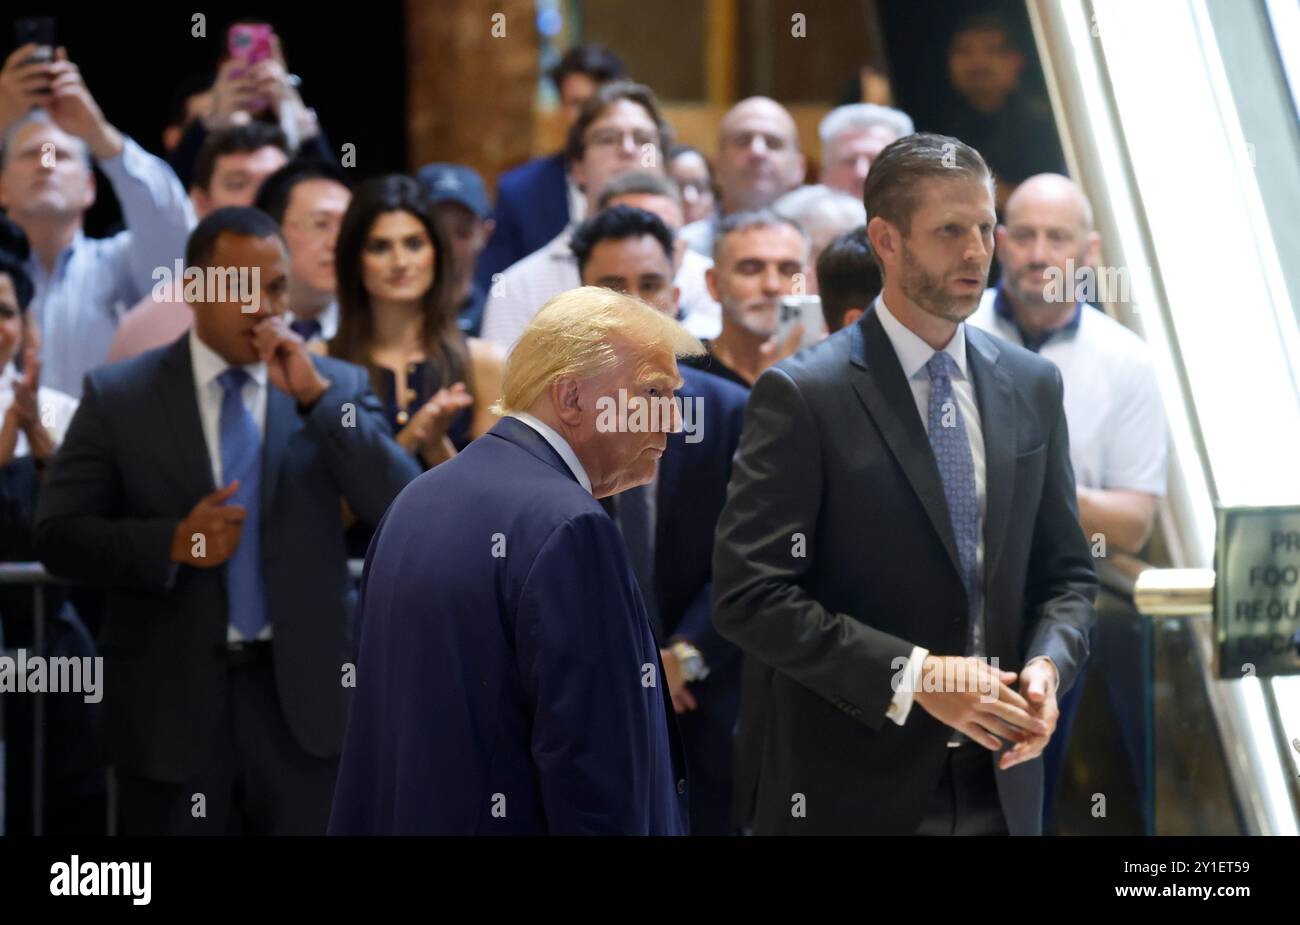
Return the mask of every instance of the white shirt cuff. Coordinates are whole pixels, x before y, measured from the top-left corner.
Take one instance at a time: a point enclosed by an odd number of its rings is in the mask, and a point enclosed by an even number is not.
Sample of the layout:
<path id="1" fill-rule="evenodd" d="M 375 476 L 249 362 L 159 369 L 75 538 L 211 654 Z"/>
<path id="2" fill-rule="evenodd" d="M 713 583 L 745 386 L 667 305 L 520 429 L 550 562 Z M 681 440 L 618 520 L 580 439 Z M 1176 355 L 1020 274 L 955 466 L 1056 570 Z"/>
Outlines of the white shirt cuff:
<path id="1" fill-rule="evenodd" d="M 886 713 L 887 717 L 901 727 L 905 723 L 914 702 L 914 694 L 920 683 L 921 668 L 930 651 L 918 646 L 914 646 Z"/>

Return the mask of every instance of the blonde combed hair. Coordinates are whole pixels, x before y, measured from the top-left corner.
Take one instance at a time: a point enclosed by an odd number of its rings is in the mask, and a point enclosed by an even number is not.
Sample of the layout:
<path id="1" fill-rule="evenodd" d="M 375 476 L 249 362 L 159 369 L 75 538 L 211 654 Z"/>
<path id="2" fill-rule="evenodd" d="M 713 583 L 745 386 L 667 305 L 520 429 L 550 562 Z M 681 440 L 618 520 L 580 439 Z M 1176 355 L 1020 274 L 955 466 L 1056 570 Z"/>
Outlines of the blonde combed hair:
<path id="1" fill-rule="evenodd" d="M 568 377 L 586 379 L 610 369 L 617 362 L 616 347 L 627 346 L 640 355 L 655 350 L 669 350 L 677 357 L 703 355 L 704 346 L 673 319 L 638 299 L 601 287 L 586 286 L 560 293 L 546 302 L 524 330 L 507 359 L 501 399 L 491 408 L 494 413 L 504 415 L 529 410 L 557 378 Z"/>

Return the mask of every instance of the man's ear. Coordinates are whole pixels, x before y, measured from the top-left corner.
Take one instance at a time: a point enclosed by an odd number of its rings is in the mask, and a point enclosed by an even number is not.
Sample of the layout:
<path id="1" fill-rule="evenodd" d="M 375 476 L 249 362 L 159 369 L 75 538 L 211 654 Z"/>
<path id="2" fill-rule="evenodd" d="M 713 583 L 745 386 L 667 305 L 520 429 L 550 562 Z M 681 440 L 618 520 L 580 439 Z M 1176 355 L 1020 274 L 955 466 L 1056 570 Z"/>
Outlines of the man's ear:
<path id="1" fill-rule="evenodd" d="M 1009 52 L 1009 60 L 1010 68 L 1014 74 L 1013 85 L 1018 83 L 1026 62 L 1025 56 L 1021 53 L 1017 51 Z"/>
<path id="2" fill-rule="evenodd" d="M 1095 268 L 1100 257 L 1101 237 L 1096 231 L 1092 231 L 1088 235 L 1085 247 L 1085 266 L 1087 266 Z"/>
<path id="3" fill-rule="evenodd" d="M 580 424 L 582 416 L 581 397 L 579 383 L 575 378 L 567 376 L 558 378 L 551 383 L 550 392 L 553 410 L 560 421 L 572 427 L 576 427 Z"/>
<path id="4" fill-rule="evenodd" d="M 97 190 L 95 176 L 93 168 L 86 167 L 88 175 L 86 189 L 86 194 L 83 200 L 82 207 L 85 210 L 89 210 L 93 205 L 96 199 Z"/>
<path id="5" fill-rule="evenodd" d="M 898 258 L 900 241 L 901 237 L 897 228 L 883 218 L 878 216 L 870 219 L 867 226 L 867 233 L 872 247 L 875 252 L 888 267 L 895 264 Z"/>
<path id="6" fill-rule="evenodd" d="M 190 196 L 196 215 L 200 220 L 207 215 L 210 209 L 210 199 L 207 192 L 199 187 L 195 186 L 190 188 Z"/>
<path id="7" fill-rule="evenodd" d="M 707 288 L 712 299 L 716 302 L 720 302 L 719 292 L 717 282 L 717 274 L 716 265 L 713 265 L 706 269 L 705 278 Z"/>
<path id="8" fill-rule="evenodd" d="M 1005 242 L 1007 233 L 1006 226 L 1000 223 L 996 225 L 994 234 L 995 242 L 995 252 L 1000 258 L 1003 253 L 1005 248 Z"/>

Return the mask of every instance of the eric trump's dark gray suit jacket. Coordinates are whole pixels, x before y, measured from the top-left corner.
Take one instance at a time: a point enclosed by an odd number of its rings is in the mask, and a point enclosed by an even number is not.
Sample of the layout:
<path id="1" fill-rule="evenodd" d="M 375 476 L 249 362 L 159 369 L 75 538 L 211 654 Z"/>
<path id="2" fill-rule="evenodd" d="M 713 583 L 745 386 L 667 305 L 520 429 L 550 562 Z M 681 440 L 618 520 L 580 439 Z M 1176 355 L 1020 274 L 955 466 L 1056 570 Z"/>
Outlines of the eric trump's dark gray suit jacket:
<path id="1" fill-rule="evenodd" d="M 903 727 L 886 718 L 894 678 L 916 644 L 939 656 L 963 653 L 967 606 L 955 540 L 933 451 L 894 349 L 873 308 L 859 322 L 765 372 L 755 384 L 714 550 L 715 625 L 747 653 L 737 751 L 736 812 L 759 833 L 913 833 L 939 780 L 951 731 L 915 704 Z M 981 416 L 986 458 L 986 514 L 983 527 L 986 648 L 1003 670 L 1018 671 L 1032 656 L 1049 655 L 1060 671 L 1061 693 L 1068 690 L 1087 651 L 1097 581 L 1078 519 L 1059 371 L 1052 363 L 966 326 L 967 355 Z M 995 775 L 1010 833 L 1041 832 L 1042 760 L 1034 760 Z"/>
<path id="2" fill-rule="evenodd" d="M 88 373 L 80 405 L 41 492 L 35 528 L 37 552 L 50 571 L 108 588 L 108 609 L 99 644 L 105 660 L 105 704 L 112 757 L 120 772 L 153 780 L 182 782 L 205 766 L 218 722 L 225 721 L 228 609 L 223 566 L 206 570 L 170 562 L 172 533 L 201 497 L 214 492 L 212 468 L 202 429 L 187 333 L 173 344 Z M 364 369 L 341 361 L 317 357 L 312 360 L 332 385 L 307 414 L 301 414 L 293 398 L 268 383 L 261 485 L 261 550 L 277 690 L 285 721 L 304 751 L 322 758 L 340 753 L 346 712 L 343 666 L 350 658 L 351 594 L 340 502 L 344 498 L 360 520 L 377 525 L 394 496 L 420 472 L 412 457 L 395 443 Z"/>

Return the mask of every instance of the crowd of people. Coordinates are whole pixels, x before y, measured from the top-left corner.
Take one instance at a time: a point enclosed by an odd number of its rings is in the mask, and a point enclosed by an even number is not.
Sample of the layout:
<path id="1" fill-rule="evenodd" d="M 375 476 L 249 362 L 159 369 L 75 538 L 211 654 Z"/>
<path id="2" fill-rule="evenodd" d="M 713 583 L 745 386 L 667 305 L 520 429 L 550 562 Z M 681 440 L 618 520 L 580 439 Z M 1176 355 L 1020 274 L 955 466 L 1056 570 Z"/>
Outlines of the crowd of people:
<path id="1" fill-rule="evenodd" d="M 653 90 L 633 80 L 608 48 L 575 46 L 551 73 L 568 122 L 564 149 L 497 176 L 495 202 L 473 167 L 443 162 L 358 182 L 339 163 L 276 53 L 250 70 L 230 60 L 175 113 L 164 160 L 116 129 L 63 49 L 46 59 L 19 47 L 0 73 L 0 560 L 37 560 L 72 585 L 46 593 L 47 650 L 104 658 L 103 709 L 68 697 L 46 724 L 48 828 L 72 833 L 102 826 L 107 765 L 114 771 L 123 833 L 321 833 L 325 831 L 491 831 L 493 761 L 517 762 L 510 831 L 800 831 L 791 794 L 818 799 L 815 830 L 946 831 L 928 791 L 941 773 L 988 798 L 994 771 L 970 757 L 994 731 L 1021 742 L 1012 714 L 964 729 L 961 761 L 941 768 L 950 714 L 917 691 L 928 719 L 905 725 L 912 701 L 876 684 L 898 652 L 918 672 L 935 646 L 907 645 L 906 620 L 877 616 L 929 591 L 993 623 L 992 608 L 1059 610 L 1016 667 L 1037 693 L 1006 709 L 1040 723 L 1047 689 L 1054 730 L 1011 764 L 1045 756 L 1046 822 L 1086 667 L 1090 616 L 1088 537 L 1136 554 L 1149 539 L 1166 473 L 1163 410 L 1144 343 L 1085 299 L 1052 297 L 1051 280 L 1100 259 L 1092 202 L 1059 172 L 996 185 L 980 154 L 953 138 L 918 132 L 906 112 L 867 102 L 834 107 L 821 122 L 816 184 L 790 111 L 764 96 L 738 101 L 719 122 L 713 154 L 677 142 Z M 540 527 L 557 514 L 490 444 L 499 433 L 536 455 L 551 446 L 600 504 L 581 549 L 621 543 L 647 627 L 601 629 L 587 613 L 630 607 L 618 588 L 582 573 L 532 616 L 531 640 L 518 652 L 486 641 L 498 624 L 431 628 L 421 615 L 528 596 L 528 576 L 502 573 L 482 600 L 459 601 L 435 555 L 474 575 L 483 505 L 467 472 L 500 479 L 503 555 L 566 574 Z M 666 383 L 703 426 L 668 433 L 662 458 L 642 476 L 601 475 L 601 438 L 538 410 L 549 386 L 526 377 L 571 375 L 621 330 L 674 345 Z M 635 723 L 649 723 L 628 785 L 683 801 L 684 825 L 627 805 L 600 817 L 609 782 L 583 766 L 590 741 L 622 738 Z M 550 681 L 542 668 L 600 676 L 621 640 L 661 672 L 664 721 L 587 680 Z M 20 832 L 30 817 L 30 705 L 5 696 L 6 828 Z M 946 499 L 955 583 L 932 589 L 945 555 L 890 565 L 890 546 L 911 554 Z M 31 589 L 0 586 L 4 648 L 32 646 Z M 99 169 L 121 205 L 124 230 L 103 239 L 84 234 Z M 937 443 L 931 398 L 945 389 L 970 438 Z M 420 531 L 421 497 L 463 531 L 464 551 Z M 950 320 L 948 353 L 918 334 L 907 304 Z M 790 302 L 812 297 L 826 336 L 810 347 L 805 323 L 784 321 Z M 1041 809 L 995 808 L 991 830 L 1032 831 Z M 992 626 L 944 655 L 983 656 L 1007 640 Z M 886 811 L 855 794 L 878 784 L 908 794 Z M 943 464 L 952 454 L 975 463 L 959 492 Z M 950 181 L 934 163 L 941 143 L 964 157 Z M 362 609 L 347 564 L 369 553 Z M 997 343 L 1014 345 L 1013 374 L 992 373 Z M 658 774 L 653 756 L 680 735 L 671 770 Z M 986 216 L 961 198 L 997 189 Z M 1016 594 L 999 594 L 994 566 L 1011 571 Z M 887 418 L 866 392 L 877 388 L 895 405 Z M 977 19 L 953 54 L 991 29 Z M 892 343 L 901 377 L 878 371 Z M 161 284 L 197 267 L 195 288 Z M 960 182 L 949 199 L 933 199 L 931 186 Z M 602 290 L 634 297 L 640 307 L 601 299 Z M 811 551 L 791 558 L 791 536 L 803 536 Z M 1054 427 L 1061 394 L 1069 436 Z M 985 288 L 995 251 L 1002 279 Z M 876 381 L 853 385 L 850 363 Z"/>

